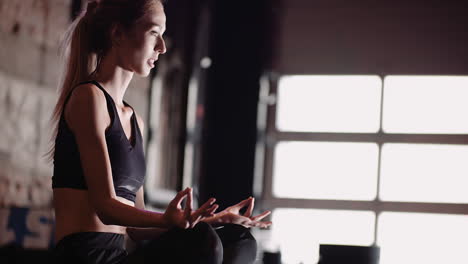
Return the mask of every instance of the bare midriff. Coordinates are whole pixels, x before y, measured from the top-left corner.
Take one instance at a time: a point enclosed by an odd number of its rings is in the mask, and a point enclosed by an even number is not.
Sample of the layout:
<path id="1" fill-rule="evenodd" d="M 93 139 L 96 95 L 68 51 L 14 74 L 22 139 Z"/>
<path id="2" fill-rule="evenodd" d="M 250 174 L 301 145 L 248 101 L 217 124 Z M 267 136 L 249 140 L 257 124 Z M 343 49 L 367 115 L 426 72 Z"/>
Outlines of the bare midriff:
<path id="1" fill-rule="evenodd" d="M 53 191 L 53 202 L 54 206 L 56 223 L 55 240 L 57 242 L 67 235 L 79 232 L 104 232 L 125 234 L 127 227 L 115 225 L 106 225 L 100 220 L 89 200 L 88 194 L 88 190 L 83 190 L 67 188 L 55 188 Z M 121 197 L 117 197 L 118 200 L 130 206 L 134 206 L 133 202 Z"/>

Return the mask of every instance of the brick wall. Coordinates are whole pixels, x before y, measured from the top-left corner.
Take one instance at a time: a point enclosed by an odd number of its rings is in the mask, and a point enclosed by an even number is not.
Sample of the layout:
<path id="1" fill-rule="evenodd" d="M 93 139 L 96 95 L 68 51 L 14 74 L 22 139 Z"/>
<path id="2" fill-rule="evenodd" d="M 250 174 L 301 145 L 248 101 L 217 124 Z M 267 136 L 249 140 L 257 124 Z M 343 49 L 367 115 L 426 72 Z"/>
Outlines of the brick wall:
<path id="1" fill-rule="evenodd" d="M 0 3 L 0 160 L 0 236 L 14 232 L 1 224 L 8 220 L 8 209 L 14 207 L 35 208 L 42 210 L 51 209 L 51 202 L 52 192 L 51 187 L 52 165 L 41 156 L 49 149 L 49 135 L 53 130 L 48 122 L 57 98 L 57 84 L 59 77 L 61 64 L 58 55 L 58 48 L 61 35 L 71 23 L 70 16 L 71 0 L 7 0 Z M 148 90 L 149 83 L 148 78 L 135 76 L 127 90 L 126 99 L 146 121 Z M 1 240 L 0 244 L 9 242 Z"/>

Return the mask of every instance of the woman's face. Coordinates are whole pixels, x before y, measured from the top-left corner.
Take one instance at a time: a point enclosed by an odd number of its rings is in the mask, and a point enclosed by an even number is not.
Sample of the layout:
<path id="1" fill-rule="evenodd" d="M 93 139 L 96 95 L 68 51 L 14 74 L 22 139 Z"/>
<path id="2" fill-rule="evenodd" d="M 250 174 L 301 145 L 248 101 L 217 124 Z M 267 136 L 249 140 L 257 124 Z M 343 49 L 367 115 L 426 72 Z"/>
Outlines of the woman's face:
<path id="1" fill-rule="evenodd" d="M 166 51 L 166 46 L 163 37 L 166 27 L 166 17 L 162 5 L 158 2 L 150 12 L 150 13 L 131 29 L 131 31 L 124 35 L 118 49 L 118 55 L 121 66 L 128 70 L 132 71 L 141 76 L 148 76 L 155 62 L 158 58 L 159 54 L 164 54 Z"/>

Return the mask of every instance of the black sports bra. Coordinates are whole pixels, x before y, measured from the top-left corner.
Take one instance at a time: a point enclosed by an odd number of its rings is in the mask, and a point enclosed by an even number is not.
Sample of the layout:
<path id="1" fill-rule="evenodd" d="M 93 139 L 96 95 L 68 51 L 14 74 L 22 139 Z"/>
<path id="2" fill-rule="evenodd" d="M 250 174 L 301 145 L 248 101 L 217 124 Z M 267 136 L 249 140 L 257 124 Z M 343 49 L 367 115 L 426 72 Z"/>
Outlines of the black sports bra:
<path id="1" fill-rule="evenodd" d="M 93 83 L 104 92 L 111 121 L 110 127 L 106 130 L 105 134 L 110 161 L 112 169 L 112 176 L 116 195 L 127 199 L 134 202 L 136 195 L 136 191 L 143 185 L 146 172 L 146 167 L 144 154 L 142 144 L 142 136 L 139 128 L 134 109 L 127 103 L 123 101 L 124 104 L 132 108 L 133 112 L 131 119 L 131 140 L 127 139 L 121 124 L 117 110 L 113 99 L 98 82 L 93 80 L 80 83 L 76 86 L 87 83 Z M 59 123 L 57 136 L 55 140 L 54 166 L 52 180 L 52 188 L 63 188 L 88 189 L 81 164 L 78 147 L 73 133 L 69 128 L 64 118 L 64 111 L 62 111 Z M 70 91 L 64 103 L 64 110 L 72 91 Z"/>

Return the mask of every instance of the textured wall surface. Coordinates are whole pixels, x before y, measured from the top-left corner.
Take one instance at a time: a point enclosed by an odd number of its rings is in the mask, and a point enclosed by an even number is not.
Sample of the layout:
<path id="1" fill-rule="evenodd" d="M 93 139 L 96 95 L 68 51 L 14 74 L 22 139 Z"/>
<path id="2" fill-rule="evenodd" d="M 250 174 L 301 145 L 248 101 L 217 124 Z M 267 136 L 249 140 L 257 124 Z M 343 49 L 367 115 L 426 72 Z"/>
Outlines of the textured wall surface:
<path id="1" fill-rule="evenodd" d="M 50 178 L 52 171 L 51 164 L 46 162 L 42 155 L 47 149 L 50 128 L 48 123 L 55 97 L 53 91 L 30 81 L 22 80 L 0 73 L 0 119 L 3 123 L 0 127 L 0 152 L 1 156 L 0 185 L 0 205 L 14 205 L 21 206 L 34 205 L 43 206 L 47 204 L 46 193 L 50 193 Z"/>
<path id="2" fill-rule="evenodd" d="M 0 163 L 0 245 L 15 242 L 27 247 L 46 247 L 50 241 L 51 223 L 53 223 L 53 214 L 51 206 L 52 192 L 51 188 L 52 164 L 42 156 L 50 148 L 49 141 L 52 128 L 49 120 L 58 95 L 57 88 L 62 64 L 58 54 L 61 37 L 70 24 L 71 0 L 6 0 L 0 2 Z M 138 114 L 145 120 L 147 115 L 149 83 L 147 78 L 135 76 L 127 90 L 125 98 L 135 109 Z"/>
<path id="3" fill-rule="evenodd" d="M 4 206 L 9 205 L 34 205 L 42 206 L 51 200 L 45 198 L 50 192 L 50 178 L 52 174 L 52 164 L 47 162 L 42 156 L 49 148 L 49 139 L 52 128 L 49 121 L 57 96 L 57 86 L 59 78 L 61 62 L 58 55 L 58 49 L 62 35 L 70 24 L 71 0 L 10 0 L 0 2 L 0 42 L 2 47 L 0 51 L 0 119 L 2 123 L 0 127 L 0 204 Z M 146 120 L 148 85 L 148 78 L 135 76 L 126 94 L 126 99 L 143 119 Z"/>

